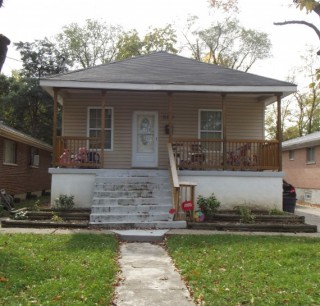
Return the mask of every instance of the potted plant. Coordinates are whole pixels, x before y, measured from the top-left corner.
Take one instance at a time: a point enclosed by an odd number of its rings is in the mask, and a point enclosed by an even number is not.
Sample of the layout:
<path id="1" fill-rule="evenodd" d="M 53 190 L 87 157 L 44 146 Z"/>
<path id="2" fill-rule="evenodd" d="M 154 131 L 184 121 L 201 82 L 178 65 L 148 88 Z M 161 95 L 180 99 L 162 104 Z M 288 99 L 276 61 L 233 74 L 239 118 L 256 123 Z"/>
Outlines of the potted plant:
<path id="1" fill-rule="evenodd" d="M 198 196 L 197 200 L 197 204 L 200 209 L 204 215 L 205 217 L 205 219 L 209 219 L 214 216 L 220 206 L 220 202 L 213 193 L 208 197 L 205 197 L 201 195 Z"/>

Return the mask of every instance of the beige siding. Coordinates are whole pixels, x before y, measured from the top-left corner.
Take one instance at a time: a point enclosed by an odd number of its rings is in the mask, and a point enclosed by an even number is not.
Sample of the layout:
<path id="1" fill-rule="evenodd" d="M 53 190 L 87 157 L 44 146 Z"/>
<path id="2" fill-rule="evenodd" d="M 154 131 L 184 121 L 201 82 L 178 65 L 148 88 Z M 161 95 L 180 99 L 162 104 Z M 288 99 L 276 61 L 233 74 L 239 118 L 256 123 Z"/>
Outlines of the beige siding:
<path id="1" fill-rule="evenodd" d="M 165 126 L 168 122 L 168 101 L 166 93 L 119 92 L 108 92 L 106 98 L 106 107 L 113 107 L 113 133 L 114 137 L 113 150 L 105 152 L 105 167 L 110 168 L 131 168 L 132 128 L 133 111 L 154 111 L 158 112 L 159 148 L 159 168 L 166 168 L 168 162 L 166 145 L 168 140 L 168 135 L 165 134 Z M 199 109 L 222 109 L 222 100 L 220 95 L 216 94 L 207 94 L 173 93 L 174 130 L 174 136 L 181 137 L 198 137 L 198 119 Z M 261 139 L 263 136 L 263 105 L 247 98 L 243 102 L 231 96 L 226 98 L 227 112 L 227 134 L 228 138 L 254 139 Z M 68 136 L 82 136 L 87 135 L 87 119 L 88 107 L 99 107 L 101 104 L 101 98 L 99 92 L 95 93 L 83 92 L 80 94 L 70 94 L 64 98 L 63 117 L 63 135 Z"/>

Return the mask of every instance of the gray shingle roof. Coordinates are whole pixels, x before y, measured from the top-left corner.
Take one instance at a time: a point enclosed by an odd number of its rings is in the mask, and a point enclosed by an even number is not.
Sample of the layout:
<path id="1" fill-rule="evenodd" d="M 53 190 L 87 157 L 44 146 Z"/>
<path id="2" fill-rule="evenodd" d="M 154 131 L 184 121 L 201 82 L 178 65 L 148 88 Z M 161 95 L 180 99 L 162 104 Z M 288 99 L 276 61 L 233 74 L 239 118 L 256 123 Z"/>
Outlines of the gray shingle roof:
<path id="1" fill-rule="evenodd" d="M 257 86 L 288 87 L 294 87 L 294 84 L 239 71 L 201 62 L 191 59 L 165 52 L 157 52 L 148 55 L 140 56 L 120 61 L 57 75 L 46 77 L 41 80 L 85 82 L 116 83 L 136 84 L 191 85 L 226 86 Z"/>
<path id="2" fill-rule="evenodd" d="M 285 151 L 295 149 L 310 147 L 318 145 L 320 145 L 320 132 L 315 132 L 301 137 L 299 137 L 285 141 L 282 144 L 282 150 Z"/>

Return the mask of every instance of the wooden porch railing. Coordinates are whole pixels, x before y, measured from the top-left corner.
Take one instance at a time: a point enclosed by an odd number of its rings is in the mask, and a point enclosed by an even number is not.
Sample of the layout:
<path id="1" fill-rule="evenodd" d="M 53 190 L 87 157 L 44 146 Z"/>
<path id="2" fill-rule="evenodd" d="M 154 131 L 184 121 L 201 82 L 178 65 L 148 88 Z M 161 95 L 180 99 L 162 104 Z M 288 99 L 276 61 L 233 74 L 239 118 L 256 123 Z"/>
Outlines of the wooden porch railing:
<path id="1" fill-rule="evenodd" d="M 189 182 L 179 182 L 177 171 L 177 167 L 171 143 L 168 143 L 169 169 L 171 180 L 171 184 L 173 192 L 173 207 L 175 210 L 175 220 L 181 220 L 186 219 L 186 214 L 182 210 L 181 204 L 186 201 L 191 201 L 194 206 L 195 204 L 195 190 L 196 184 Z M 194 210 L 192 209 L 189 213 L 191 221 L 193 217 Z"/>
<path id="2" fill-rule="evenodd" d="M 176 138 L 172 139 L 172 147 L 176 165 L 178 169 L 203 170 L 212 170 L 216 169 L 227 170 L 254 170 L 258 171 L 269 170 L 278 171 L 279 169 L 278 141 L 256 140 L 229 140 L 225 143 L 221 140 Z"/>
<path id="3" fill-rule="evenodd" d="M 56 145 L 54 149 L 54 166 L 58 167 L 75 168 L 101 168 L 103 164 L 103 160 L 101 160 L 101 153 L 100 155 L 101 148 L 100 144 L 102 139 L 94 137 L 78 137 L 58 136 L 56 139 Z"/>

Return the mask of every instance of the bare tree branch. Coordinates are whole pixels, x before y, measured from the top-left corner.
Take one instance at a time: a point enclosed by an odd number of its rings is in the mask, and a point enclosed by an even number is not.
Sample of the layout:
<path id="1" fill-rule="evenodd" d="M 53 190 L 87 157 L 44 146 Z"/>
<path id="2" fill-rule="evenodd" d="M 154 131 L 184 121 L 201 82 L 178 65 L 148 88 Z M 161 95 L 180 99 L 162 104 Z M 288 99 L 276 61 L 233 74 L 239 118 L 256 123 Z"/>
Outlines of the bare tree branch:
<path id="1" fill-rule="evenodd" d="M 305 21 L 291 20 L 293 21 L 276 22 L 274 22 L 274 25 L 281 25 L 296 24 L 300 24 L 305 25 L 313 29 L 316 33 L 320 41 L 320 30 L 313 24 Z"/>

